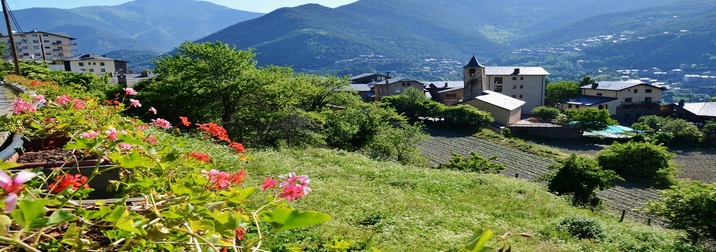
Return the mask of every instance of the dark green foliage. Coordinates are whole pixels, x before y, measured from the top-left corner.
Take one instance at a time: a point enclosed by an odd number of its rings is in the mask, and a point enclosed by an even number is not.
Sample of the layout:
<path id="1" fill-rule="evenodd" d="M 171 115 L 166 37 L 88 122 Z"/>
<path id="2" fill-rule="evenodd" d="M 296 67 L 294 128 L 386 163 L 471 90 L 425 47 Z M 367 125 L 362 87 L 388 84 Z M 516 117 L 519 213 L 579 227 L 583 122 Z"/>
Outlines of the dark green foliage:
<path id="1" fill-rule="evenodd" d="M 609 111 L 604 109 L 601 110 L 596 108 L 590 108 L 586 109 L 575 109 L 565 110 L 564 114 L 568 115 L 571 121 L 574 121 L 577 125 L 581 127 L 582 131 L 588 132 L 591 131 L 597 131 L 605 129 L 610 125 L 616 125 L 617 121 L 611 118 Z"/>
<path id="2" fill-rule="evenodd" d="M 453 152 L 451 153 L 452 157 L 448 164 L 442 164 L 435 168 L 440 169 L 449 169 L 472 172 L 483 173 L 499 173 L 500 171 L 505 169 L 505 165 L 493 162 L 498 156 L 494 156 L 488 159 L 480 156 L 475 152 L 470 152 L 470 157 L 464 157 L 460 155 Z"/>
<path id="3" fill-rule="evenodd" d="M 476 130 L 482 128 L 486 126 L 490 123 L 494 121 L 494 119 L 490 113 L 483 111 L 471 106 L 462 104 L 461 105 L 451 106 L 447 106 L 442 112 L 445 122 L 450 123 L 456 127 L 471 130 L 469 129 Z"/>
<path id="4" fill-rule="evenodd" d="M 543 106 L 540 106 L 533 108 L 531 112 L 541 119 L 541 120 L 546 122 L 550 122 L 557 117 L 561 113 L 559 109 L 551 107 Z"/>
<path id="5" fill-rule="evenodd" d="M 559 103 L 571 98 L 573 98 L 580 95 L 580 90 L 579 86 L 576 82 L 570 81 L 564 81 L 562 82 L 556 82 L 547 84 L 546 88 L 545 99 L 545 104 L 548 106 L 553 106 L 557 103 Z"/>
<path id="6" fill-rule="evenodd" d="M 669 220 L 669 225 L 671 228 L 683 230 L 687 232 L 689 240 L 694 244 L 698 244 L 703 241 L 710 241 L 712 242 L 716 240 L 716 184 L 706 184 L 695 181 L 690 181 L 678 184 L 670 189 L 660 191 L 661 197 L 657 200 L 648 203 L 648 212 L 656 214 Z"/>
<path id="7" fill-rule="evenodd" d="M 381 129 L 391 127 L 392 123 L 400 124 L 405 122 L 405 118 L 401 117 L 393 110 L 380 107 L 375 103 L 364 103 L 360 100 L 355 103 L 345 107 L 345 109 L 332 111 L 333 110 L 323 111 L 325 121 L 322 132 L 325 137 L 326 144 L 331 147 L 354 151 L 362 148 L 372 141 Z"/>
<path id="8" fill-rule="evenodd" d="M 705 135 L 697 126 L 683 119 L 662 117 L 654 115 L 641 116 L 632 126 L 634 129 L 649 131 L 647 132 L 655 133 L 654 138 L 657 142 L 669 146 L 692 146 L 697 145 L 704 141 Z"/>
<path id="9" fill-rule="evenodd" d="M 422 124 L 411 125 L 406 123 L 402 123 L 397 127 L 387 126 L 383 126 L 379 128 L 374 137 L 362 150 L 374 159 L 383 160 L 389 160 L 396 161 L 403 164 L 423 165 L 424 158 L 420 154 L 420 150 L 416 145 L 429 136 L 422 130 Z"/>
<path id="10" fill-rule="evenodd" d="M 443 126 L 455 128 L 460 128 L 464 130 L 477 130 L 485 126 L 494 120 L 490 113 L 478 109 L 468 105 L 463 105 L 449 106 L 431 100 L 426 98 L 423 92 L 413 88 L 408 88 L 403 94 L 388 96 L 381 98 L 381 101 L 385 106 L 394 108 L 398 112 L 413 120 L 417 120 L 421 117 L 436 118 L 443 118 Z"/>
<path id="11" fill-rule="evenodd" d="M 665 146 L 644 142 L 638 142 L 616 143 L 616 142 L 597 153 L 597 159 L 599 163 L 604 169 L 613 170 L 622 176 L 634 178 L 644 179 L 659 186 L 667 186 L 673 183 L 674 176 L 678 171 L 671 162 L 675 154 L 669 152 Z"/>
<path id="12" fill-rule="evenodd" d="M 597 220 L 589 218 L 583 217 L 569 217 L 562 220 L 558 226 L 558 229 L 568 232 L 571 235 L 577 238 L 582 239 L 599 239 L 603 237 L 603 232 L 601 223 Z"/>
<path id="13" fill-rule="evenodd" d="M 548 189 L 552 192 L 562 195 L 569 194 L 573 195 L 572 201 L 573 205 L 579 205 L 598 206 L 600 201 L 596 195 L 596 190 L 605 190 L 614 186 L 611 180 L 621 179 L 614 171 L 602 169 L 597 161 L 589 157 L 573 154 L 566 158 L 556 160 L 560 164 L 555 164 L 549 167 L 558 170 L 548 182 Z"/>

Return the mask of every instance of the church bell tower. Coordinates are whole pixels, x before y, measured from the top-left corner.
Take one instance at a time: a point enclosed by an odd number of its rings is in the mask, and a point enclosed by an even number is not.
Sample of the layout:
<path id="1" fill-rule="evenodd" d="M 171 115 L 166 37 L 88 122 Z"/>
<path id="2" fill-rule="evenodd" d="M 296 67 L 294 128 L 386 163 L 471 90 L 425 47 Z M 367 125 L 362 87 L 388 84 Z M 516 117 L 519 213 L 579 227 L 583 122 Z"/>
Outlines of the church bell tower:
<path id="1" fill-rule="evenodd" d="M 463 67 L 464 93 L 463 101 L 482 95 L 484 86 L 483 85 L 485 78 L 486 80 L 485 71 L 485 67 L 478 62 L 474 54 L 468 64 Z"/>

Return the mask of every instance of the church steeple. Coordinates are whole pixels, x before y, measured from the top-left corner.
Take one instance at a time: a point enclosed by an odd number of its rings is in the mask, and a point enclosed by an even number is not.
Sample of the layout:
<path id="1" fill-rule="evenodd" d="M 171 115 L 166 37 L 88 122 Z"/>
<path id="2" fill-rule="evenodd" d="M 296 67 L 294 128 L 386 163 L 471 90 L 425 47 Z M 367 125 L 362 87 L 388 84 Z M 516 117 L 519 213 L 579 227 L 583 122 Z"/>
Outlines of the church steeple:
<path id="1" fill-rule="evenodd" d="M 464 86 L 463 93 L 464 95 L 463 100 L 467 100 L 482 95 L 484 87 L 483 88 L 483 83 L 486 78 L 485 73 L 485 67 L 479 63 L 474 55 L 473 55 L 468 64 L 463 67 L 463 74 Z"/>

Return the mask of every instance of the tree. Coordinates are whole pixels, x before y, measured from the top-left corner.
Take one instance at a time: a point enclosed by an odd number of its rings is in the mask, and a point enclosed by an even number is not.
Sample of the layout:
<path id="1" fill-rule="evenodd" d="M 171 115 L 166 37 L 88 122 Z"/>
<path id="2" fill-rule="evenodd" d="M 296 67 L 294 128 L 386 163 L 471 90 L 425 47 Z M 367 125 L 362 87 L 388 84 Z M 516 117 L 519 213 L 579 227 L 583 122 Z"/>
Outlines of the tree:
<path id="1" fill-rule="evenodd" d="M 648 142 L 638 142 L 616 143 L 616 142 L 597 153 L 597 160 L 604 169 L 612 170 L 625 177 L 639 178 L 648 180 L 659 186 L 667 186 L 673 183 L 674 177 L 677 171 L 672 162 L 674 154 L 669 152 L 665 146 L 653 144 Z"/>
<path id="2" fill-rule="evenodd" d="M 706 239 L 712 240 L 716 240 L 716 192 L 716 184 L 706 184 L 696 181 L 691 181 L 687 182 L 683 182 L 667 190 L 660 191 L 661 197 L 654 201 L 647 202 L 647 211 L 663 217 L 669 220 L 668 225 L 672 228 L 686 231 L 689 240 L 695 245 Z"/>
<path id="3" fill-rule="evenodd" d="M 579 109 L 565 110 L 564 113 L 568 115 L 571 121 L 574 121 L 582 130 L 586 132 L 593 131 L 597 131 L 605 129 L 610 125 L 615 125 L 619 122 L 611 118 L 609 111 L 604 109 L 602 110 L 595 108 L 589 108 L 585 109 Z"/>
<path id="4" fill-rule="evenodd" d="M 546 121 L 549 122 L 556 118 L 561 114 L 559 113 L 561 113 L 559 109 L 545 106 L 539 106 L 534 108 L 533 108 L 531 112 L 541 119 L 542 121 Z"/>
<path id="5" fill-rule="evenodd" d="M 403 123 L 396 127 L 382 127 L 373 140 L 365 147 L 365 151 L 372 157 L 381 160 L 394 160 L 403 164 L 421 164 L 421 159 L 420 150 L 416 145 L 429 136 L 422 130 L 422 124 L 411 125 L 407 123 Z"/>
<path id="6" fill-rule="evenodd" d="M 547 84 L 546 88 L 545 97 L 545 106 L 552 106 L 563 101 L 580 95 L 580 86 L 576 82 L 570 81 L 566 81 L 562 82 L 558 82 L 552 83 Z"/>
<path id="7" fill-rule="evenodd" d="M 580 86 L 588 85 L 597 83 L 597 80 L 589 76 L 584 76 L 580 82 Z"/>
<path id="8" fill-rule="evenodd" d="M 558 164 L 554 164 L 549 167 L 552 169 L 559 169 L 548 182 L 548 189 L 552 192 L 559 194 L 569 194 L 573 195 L 572 201 L 573 205 L 581 205 L 598 206 L 600 201 L 595 192 L 597 190 L 605 190 L 615 186 L 611 180 L 621 179 L 613 170 L 603 170 L 597 161 L 587 156 L 572 154 L 569 157 L 557 160 Z"/>

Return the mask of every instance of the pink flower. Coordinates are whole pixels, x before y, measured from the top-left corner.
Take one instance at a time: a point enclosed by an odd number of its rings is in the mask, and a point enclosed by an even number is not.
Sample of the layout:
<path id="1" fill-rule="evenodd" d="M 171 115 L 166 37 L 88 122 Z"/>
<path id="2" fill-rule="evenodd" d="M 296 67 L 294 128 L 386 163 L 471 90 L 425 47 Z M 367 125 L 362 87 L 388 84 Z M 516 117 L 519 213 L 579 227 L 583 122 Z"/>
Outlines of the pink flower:
<path id="1" fill-rule="evenodd" d="M 153 107 L 150 107 L 148 111 L 151 112 L 156 115 L 157 114 L 157 110 Z"/>
<path id="2" fill-rule="evenodd" d="M 139 101 L 134 99 L 130 99 L 130 107 L 140 107 L 142 106 L 140 102 Z"/>
<path id="3" fill-rule="evenodd" d="M 123 143 L 118 144 L 119 147 L 126 150 L 131 149 L 132 146 L 130 144 L 122 142 Z"/>
<path id="4" fill-rule="evenodd" d="M 164 119 L 159 118 L 157 119 L 152 119 L 151 122 L 152 125 L 165 129 L 169 129 L 172 127 L 170 122 Z"/>
<path id="5" fill-rule="evenodd" d="M 155 144 L 157 143 L 157 141 L 154 136 L 151 135 L 147 137 L 147 141 L 150 143 Z"/>
<path id="6" fill-rule="evenodd" d="M 12 179 L 8 174 L 1 170 L 0 171 L 0 186 L 8 196 L 4 201 L 5 203 L 5 213 L 9 213 L 15 208 L 17 201 L 17 194 L 21 192 L 23 188 L 23 184 L 38 175 L 36 173 L 25 171 L 18 172 Z"/>
<path id="7" fill-rule="evenodd" d="M 109 129 L 105 131 L 105 134 L 108 135 L 107 138 L 108 139 L 112 141 L 114 141 L 118 140 L 117 130 L 113 127 L 109 127 Z"/>
<path id="8" fill-rule="evenodd" d="M 123 88 L 124 92 L 125 90 L 125 95 L 137 95 L 138 93 L 132 88 Z"/>
<path id="9" fill-rule="evenodd" d="M 299 184 L 297 185 L 305 186 L 309 184 L 311 180 L 307 178 L 309 177 L 305 175 L 296 176 L 295 172 L 290 172 L 287 177 L 283 175 L 279 176 L 279 178 L 286 180 L 282 182 L 281 181 L 280 186 L 283 187 L 290 185 L 294 185 Z"/>
<path id="10" fill-rule="evenodd" d="M 45 97 L 42 95 L 31 95 L 31 96 L 34 100 L 35 101 L 41 103 L 45 103 L 46 101 Z"/>
<path id="11" fill-rule="evenodd" d="M 73 106 L 72 104 L 73 109 L 75 109 L 79 110 L 85 107 L 85 102 L 80 99 L 74 99 L 73 102 Z"/>
<path id="12" fill-rule="evenodd" d="M 95 137 L 99 136 L 100 133 L 99 133 L 95 131 L 92 131 L 88 132 L 84 132 L 79 135 L 81 136 L 88 139 L 93 139 Z"/>
<path id="13" fill-rule="evenodd" d="M 27 101 L 22 98 L 18 97 L 14 97 L 13 109 L 13 113 L 16 114 L 35 112 L 36 110 L 35 106 L 30 102 Z"/>
<path id="14" fill-rule="evenodd" d="M 274 187 L 277 181 L 271 178 L 272 177 L 267 177 L 263 183 L 261 189 L 262 190 L 266 190 Z"/>
<path id="15" fill-rule="evenodd" d="M 208 174 L 209 178 L 209 182 L 214 184 L 215 185 L 217 189 L 222 189 L 230 185 L 231 183 L 231 178 L 230 174 L 213 169 L 211 170 L 210 170 Z"/>
<path id="16" fill-rule="evenodd" d="M 68 95 L 64 95 L 57 97 L 55 100 L 55 102 L 59 104 L 64 106 L 66 104 L 70 101 L 71 101 L 71 97 Z"/>
<path id="17" fill-rule="evenodd" d="M 300 198 L 305 196 L 306 194 L 304 188 L 300 185 L 289 185 L 285 187 L 284 188 L 283 192 L 278 196 L 282 198 L 287 198 L 288 201 L 293 201 Z"/>

